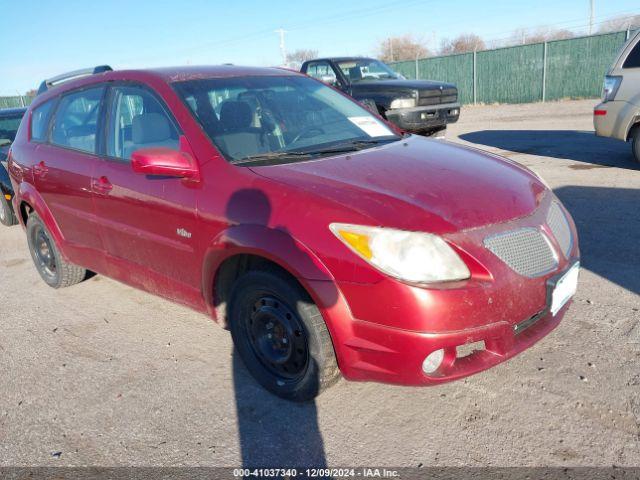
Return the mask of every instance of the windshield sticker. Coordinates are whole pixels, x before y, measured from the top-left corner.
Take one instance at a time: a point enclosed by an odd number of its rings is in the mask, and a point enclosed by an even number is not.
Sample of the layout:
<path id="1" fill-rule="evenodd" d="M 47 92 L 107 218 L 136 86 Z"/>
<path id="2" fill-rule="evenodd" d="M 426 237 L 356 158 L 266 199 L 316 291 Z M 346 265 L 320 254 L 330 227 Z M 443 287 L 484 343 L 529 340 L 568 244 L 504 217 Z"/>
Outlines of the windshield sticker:
<path id="1" fill-rule="evenodd" d="M 347 117 L 351 122 L 371 137 L 376 137 L 387 136 L 392 135 L 391 131 L 385 126 L 374 118 L 366 116 L 362 116 L 360 117 Z"/>

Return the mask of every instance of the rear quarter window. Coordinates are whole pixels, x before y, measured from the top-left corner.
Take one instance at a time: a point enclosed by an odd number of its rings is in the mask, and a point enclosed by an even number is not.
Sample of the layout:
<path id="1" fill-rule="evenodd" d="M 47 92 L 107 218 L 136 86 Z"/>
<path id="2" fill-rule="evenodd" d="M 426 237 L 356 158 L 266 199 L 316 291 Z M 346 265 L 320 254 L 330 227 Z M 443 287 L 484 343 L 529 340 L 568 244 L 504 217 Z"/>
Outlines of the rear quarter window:
<path id="1" fill-rule="evenodd" d="M 42 142 L 46 141 L 49 120 L 52 112 L 52 108 L 54 104 L 54 99 L 52 99 L 35 108 L 32 112 L 31 117 L 31 140 Z"/>
<path id="2" fill-rule="evenodd" d="M 640 41 L 638 41 L 626 59 L 623 66 L 624 69 L 636 68 L 640 68 Z"/>

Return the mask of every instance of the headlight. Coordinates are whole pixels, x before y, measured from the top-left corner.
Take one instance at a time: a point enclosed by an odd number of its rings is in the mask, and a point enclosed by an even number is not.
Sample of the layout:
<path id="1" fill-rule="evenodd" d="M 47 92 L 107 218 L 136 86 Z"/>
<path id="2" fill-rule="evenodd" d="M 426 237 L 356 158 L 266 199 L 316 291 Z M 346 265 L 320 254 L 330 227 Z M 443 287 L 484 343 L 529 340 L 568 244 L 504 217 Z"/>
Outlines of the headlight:
<path id="1" fill-rule="evenodd" d="M 391 276 L 408 282 L 423 283 L 452 281 L 470 278 L 470 271 L 458 255 L 441 237 L 427 233 L 335 223 L 329 227 L 333 233 L 354 252 L 376 268 Z"/>
<path id="2" fill-rule="evenodd" d="M 412 108 L 416 106 L 417 105 L 416 98 L 402 98 L 400 99 L 396 99 L 391 102 L 390 107 L 391 109 Z"/>
<path id="3" fill-rule="evenodd" d="M 603 87 L 602 96 L 602 101 L 604 102 L 613 101 L 621 84 L 622 78 L 621 76 L 605 76 Z"/>

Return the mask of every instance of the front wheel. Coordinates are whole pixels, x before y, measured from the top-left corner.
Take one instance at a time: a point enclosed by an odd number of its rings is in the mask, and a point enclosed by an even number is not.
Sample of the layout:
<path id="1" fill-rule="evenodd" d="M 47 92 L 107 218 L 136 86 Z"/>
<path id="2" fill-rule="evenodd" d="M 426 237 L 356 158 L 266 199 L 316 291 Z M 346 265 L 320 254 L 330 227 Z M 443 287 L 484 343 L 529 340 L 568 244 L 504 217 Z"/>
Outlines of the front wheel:
<path id="1" fill-rule="evenodd" d="M 62 256 L 58 248 L 45 225 L 36 213 L 32 213 L 27 220 L 27 237 L 29 249 L 36 268 L 44 281 L 50 286 L 54 288 L 62 288 L 73 285 L 80 282 L 85 279 L 87 273 L 85 269 L 67 262 Z"/>
<path id="2" fill-rule="evenodd" d="M 632 138 L 632 149 L 636 162 L 640 162 L 640 126 L 639 126 L 635 128 L 635 131 Z"/>
<path id="3" fill-rule="evenodd" d="M 254 378 L 271 392 L 287 400 L 300 401 L 311 400 L 338 380 L 340 375 L 330 336 L 319 310 L 301 286 L 288 276 L 277 271 L 250 271 L 239 278 L 234 287 L 229 306 L 229 321 L 231 333 L 238 353 Z"/>

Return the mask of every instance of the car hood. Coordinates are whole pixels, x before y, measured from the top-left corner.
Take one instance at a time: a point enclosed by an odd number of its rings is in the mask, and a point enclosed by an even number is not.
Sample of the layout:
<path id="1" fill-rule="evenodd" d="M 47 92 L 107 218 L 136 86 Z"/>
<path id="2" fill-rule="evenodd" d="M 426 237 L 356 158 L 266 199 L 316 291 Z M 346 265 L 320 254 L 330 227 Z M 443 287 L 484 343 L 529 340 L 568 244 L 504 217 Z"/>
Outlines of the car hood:
<path id="1" fill-rule="evenodd" d="M 354 211 L 368 218 L 372 224 L 415 230 L 428 231 L 439 234 L 504 222 L 531 214 L 537 208 L 547 189 L 541 181 L 525 168 L 508 160 L 487 153 L 441 141 L 412 136 L 401 141 L 347 155 L 290 164 L 250 167 L 255 173 L 294 188 L 300 188 L 333 201 L 347 211 Z M 349 218 L 345 213 L 345 218 L 336 218 L 332 221 L 343 221 Z"/>
<path id="2" fill-rule="evenodd" d="M 351 87 L 355 90 L 380 89 L 392 89 L 396 90 L 400 89 L 415 90 L 437 90 L 441 87 L 449 89 L 457 87 L 453 84 L 436 81 L 420 80 L 404 80 L 400 79 L 394 80 L 388 79 L 390 80 L 369 80 L 353 83 Z"/>

